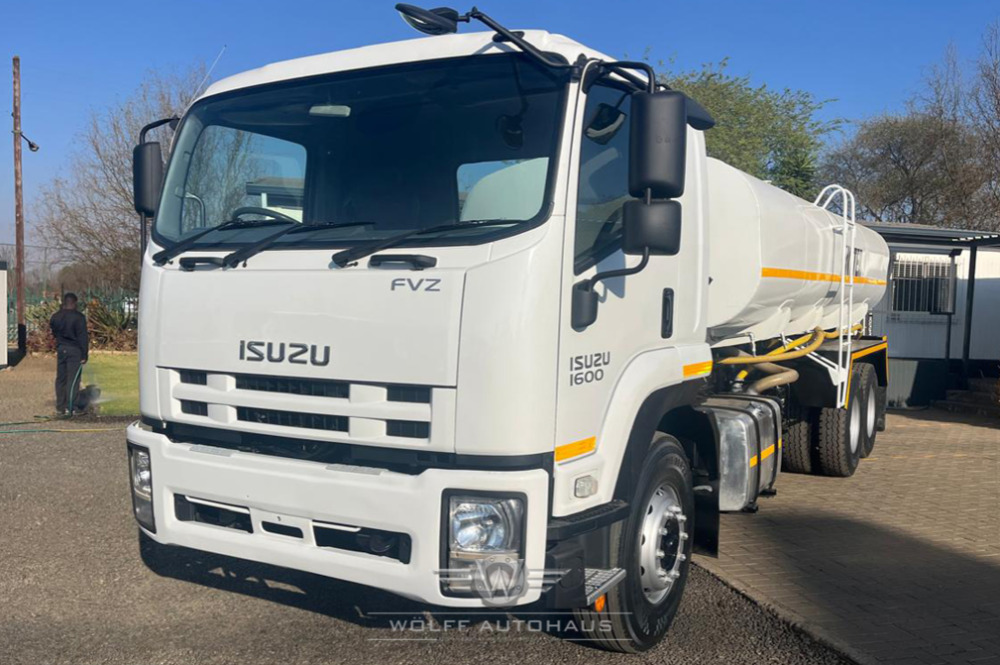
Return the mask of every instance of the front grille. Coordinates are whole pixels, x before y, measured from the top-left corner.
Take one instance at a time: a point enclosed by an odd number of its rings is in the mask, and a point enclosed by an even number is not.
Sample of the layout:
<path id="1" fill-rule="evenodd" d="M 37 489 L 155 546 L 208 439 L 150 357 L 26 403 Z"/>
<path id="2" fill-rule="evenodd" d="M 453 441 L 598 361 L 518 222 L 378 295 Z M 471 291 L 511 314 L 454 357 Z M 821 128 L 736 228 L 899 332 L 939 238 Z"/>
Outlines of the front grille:
<path id="1" fill-rule="evenodd" d="M 386 435 L 407 438 L 424 439 L 428 438 L 430 433 L 429 423 L 423 422 L 395 420 L 386 421 Z"/>
<path id="2" fill-rule="evenodd" d="M 207 385 L 207 373 L 202 371 L 190 370 L 179 370 L 179 377 L 181 382 L 186 384 L 203 385 Z"/>
<path id="3" fill-rule="evenodd" d="M 337 416 L 322 414 L 315 414 L 245 407 L 237 407 L 237 419 L 241 421 L 287 427 L 344 432 L 348 431 L 348 418 L 341 416 Z"/>
<path id="4" fill-rule="evenodd" d="M 249 509 L 244 507 L 228 505 L 194 498 L 190 498 L 180 494 L 174 494 L 175 517 L 180 521 L 187 522 L 196 522 L 253 533 L 253 529 Z"/>
<path id="5" fill-rule="evenodd" d="M 325 380 L 274 377 L 255 375 L 237 374 L 235 378 L 237 389 L 286 394 L 335 398 L 348 398 L 350 393 L 350 385 L 345 382 Z"/>
<path id="6" fill-rule="evenodd" d="M 313 522 L 314 539 L 318 547 L 360 552 L 395 559 L 407 565 L 410 561 L 412 543 L 410 536 L 406 534 L 370 528 L 344 527 L 337 525 L 329 525 L 319 522 Z"/>
<path id="7" fill-rule="evenodd" d="M 387 400 L 394 402 L 417 403 L 424 403 L 429 404 L 431 401 L 431 391 L 430 387 L 422 386 L 414 386 L 394 385 L 387 388 Z"/>
<path id="8" fill-rule="evenodd" d="M 189 400 L 181 400 L 180 403 L 182 412 L 190 415 L 204 416 L 208 416 L 208 403 Z"/>
<path id="9" fill-rule="evenodd" d="M 223 430 L 243 431 L 278 436 L 295 436 L 294 430 L 299 430 L 299 438 L 319 444 L 342 443 L 376 446 L 419 447 L 428 450 L 452 450 L 456 400 L 455 389 L 412 384 L 353 382 L 331 378 L 272 376 L 261 374 L 216 372 L 209 370 L 182 368 L 159 368 L 159 372 L 168 373 L 170 390 L 161 407 L 169 414 L 168 421 L 211 426 Z M 438 428 L 431 426 L 436 419 L 445 424 Z"/>

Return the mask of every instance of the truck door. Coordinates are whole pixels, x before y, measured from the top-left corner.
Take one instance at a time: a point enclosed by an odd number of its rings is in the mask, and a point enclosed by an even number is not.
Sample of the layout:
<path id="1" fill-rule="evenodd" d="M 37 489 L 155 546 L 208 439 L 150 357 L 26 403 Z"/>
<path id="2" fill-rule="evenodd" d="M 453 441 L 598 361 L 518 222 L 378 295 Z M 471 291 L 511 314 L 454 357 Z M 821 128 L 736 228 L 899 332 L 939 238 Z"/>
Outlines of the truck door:
<path id="1" fill-rule="evenodd" d="M 557 402 L 555 515 L 573 513 L 601 502 L 574 496 L 571 480 L 614 459 L 614 448 L 624 448 L 626 436 L 614 434 L 604 426 L 611 406 L 621 400 L 637 399 L 636 410 L 648 393 L 633 396 L 624 392 L 633 388 L 641 393 L 652 384 L 669 385 L 684 378 L 684 364 L 709 358 L 704 329 L 704 267 L 706 259 L 701 206 L 705 147 L 701 133 L 688 128 L 687 187 L 681 202 L 683 213 L 680 252 L 673 256 L 651 256 L 647 267 L 637 274 L 604 280 L 596 287 L 600 301 L 597 321 L 585 329 L 574 330 L 571 323 L 572 285 L 601 272 L 634 266 L 642 257 L 625 255 L 622 250 L 622 208 L 628 199 L 630 86 L 604 77 L 583 88 L 578 106 L 570 180 L 563 272 L 559 370 Z M 643 373 L 642 388 L 633 381 L 622 381 L 627 369 Z M 598 495 L 606 498 L 613 489 L 605 479 Z"/>

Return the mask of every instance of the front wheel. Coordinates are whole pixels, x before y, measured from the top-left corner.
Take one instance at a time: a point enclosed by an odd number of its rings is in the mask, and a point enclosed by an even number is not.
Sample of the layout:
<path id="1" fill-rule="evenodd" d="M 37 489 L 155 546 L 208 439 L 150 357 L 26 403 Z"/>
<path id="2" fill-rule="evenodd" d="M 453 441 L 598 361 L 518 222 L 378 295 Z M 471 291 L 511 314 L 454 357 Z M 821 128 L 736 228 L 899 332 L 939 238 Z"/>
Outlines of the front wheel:
<path id="1" fill-rule="evenodd" d="M 686 456 L 677 439 L 658 432 L 643 463 L 643 469 L 637 483 L 629 519 L 611 526 L 610 565 L 626 569 L 626 578 L 608 593 L 603 611 L 599 612 L 587 608 L 576 611 L 579 626 L 588 640 L 607 650 L 631 653 L 642 652 L 656 645 L 666 634 L 677 612 L 688 576 L 693 538 L 694 499 L 690 467 Z"/>

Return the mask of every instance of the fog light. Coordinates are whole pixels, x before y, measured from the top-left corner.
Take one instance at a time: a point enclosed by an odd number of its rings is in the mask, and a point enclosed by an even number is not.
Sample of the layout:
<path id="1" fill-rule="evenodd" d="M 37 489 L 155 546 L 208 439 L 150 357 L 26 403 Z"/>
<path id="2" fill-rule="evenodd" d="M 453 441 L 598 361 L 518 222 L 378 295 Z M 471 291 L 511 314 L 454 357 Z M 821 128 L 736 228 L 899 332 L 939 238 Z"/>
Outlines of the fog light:
<path id="1" fill-rule="evenodd" d="M 448 573 L 443 579 L 444 587 L 451 592 L 471 592 L 476 574 L 495 562 L 516 563 L 524 558 L 524 521 L 525 501 L 523 497 L 500 498 L 455 494 L 448 499 L 448 541 L 447 564 Z"/>
<path id="2" fill-rule="evenodd" d="M 133 508 L 134 515 L 139 524 L 149 531 L 156 533 L 153 507 L 152 480 L 151 459 L 148 449 L 130 444 L 128 449 Z"/>
<path id="3" fill-rule="evenodd" d="M 598 487 L 598 480 L 594 476 L 586 475 L 575 480 L 574 487 L 574 496 L 577 498 L 587 498 L 597 493 Z"/>

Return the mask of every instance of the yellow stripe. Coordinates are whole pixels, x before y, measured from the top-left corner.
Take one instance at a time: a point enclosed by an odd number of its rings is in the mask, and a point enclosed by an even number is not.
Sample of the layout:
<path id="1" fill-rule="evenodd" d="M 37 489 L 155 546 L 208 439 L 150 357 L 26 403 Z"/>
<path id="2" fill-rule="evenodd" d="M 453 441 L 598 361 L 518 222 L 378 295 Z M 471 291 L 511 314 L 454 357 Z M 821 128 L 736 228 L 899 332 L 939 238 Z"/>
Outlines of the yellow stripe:
<path id="1" fill-rule="evenodd" d="M 794 279 L 810 281 L 841 282 L 841 275 L 807 271 L 768 267 L 763 267 L 761 273 L 762 277 Z M 857 276 L 853 279 L 856 284 L 865 284 L 883 286 L 887 284 L 886 280 L 882 280 Z"/>
<path id="2" fill-rule="evenodd" d="M 708 361 L 685 365 L 683 368 L 683 376 L 686 378 L 706 374 L 710 374 L 712 370 L 713 362 L 710 360 Z"/>
<path id="3" fill-rule="evenodd" d="M 555 461 L 560 462 L 591 452 L 596 449 L 596 437 L 592 436 L 575 442 L 556 447 L 555 452 Z"/>
<path id="4" fill-rule="evenodd" d="M 853 366 L 854 360 L 883 350 L 887 350 L 888 344 L 889 343 L 885 342 L 868 348 L 853 352 L 851 356 L 851 361 L 849 369 L 845 397 L 845 410 L 849 405 L 850 397 L 851 381 L 853 373 Z M 888 373 L 888 355 L 886 352 L 886 370 Z"/>
<path id="5" fill-rule="evenodd" d="M 887 349 L 887 342 L 879 344 L 860 350 L 856 352 L 852 353 L 852 360 L 856 359 Z"/>
<path id="6" fill-rule="evenodd" d="M 761 462 L 774 454 L 775 450 L 775 446 L 774 444 L 764 449 L 761 454 Z"/>
<path id="7" fill-rule="evenodd" d="M 751 458 L 750 463 L 750 468 L 755 467 L 758 463 L 758 457 L 755 455 Z"/>

